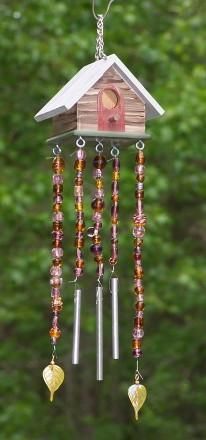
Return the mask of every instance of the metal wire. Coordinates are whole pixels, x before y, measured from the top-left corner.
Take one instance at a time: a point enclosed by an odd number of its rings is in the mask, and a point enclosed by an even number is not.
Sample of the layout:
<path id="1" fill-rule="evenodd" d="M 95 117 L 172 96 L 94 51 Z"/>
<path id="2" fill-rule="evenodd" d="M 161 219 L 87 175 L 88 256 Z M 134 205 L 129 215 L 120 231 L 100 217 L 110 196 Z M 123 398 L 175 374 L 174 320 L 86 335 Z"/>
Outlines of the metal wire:
<path id="1" fill-rule="evenodd" d="M 102 14 L 102 18 L 105 19 L 109 12 L 110 8 L 112 4 L 115 0 L 110 0 L 107 7 L 105 14 Z M 100 16 L 100 14 L 96 14 L 95 9 L 95 0 L 92 0 L 92 8 L 93 14 L 95 19 L 98 20 Z"/>

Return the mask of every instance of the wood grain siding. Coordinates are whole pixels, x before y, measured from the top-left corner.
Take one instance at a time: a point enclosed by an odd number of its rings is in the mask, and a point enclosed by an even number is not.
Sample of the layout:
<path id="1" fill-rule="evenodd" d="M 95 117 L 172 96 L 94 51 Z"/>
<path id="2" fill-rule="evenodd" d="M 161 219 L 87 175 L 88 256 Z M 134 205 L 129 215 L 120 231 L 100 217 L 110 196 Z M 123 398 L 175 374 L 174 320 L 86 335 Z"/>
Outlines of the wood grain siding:
<path id="1" fill-rule="evenodd" d="M 53 120 L 53 132 L 54 136 L 65 132 L 67 131 L 74 130 L 77 128 L 77 107 L 76 105 L 69 111 L 54 117 Z"/>
<path id="2" fill-rule="evenodd" d="M 80 130 L 98 130 L 97 102 L 97 98 L 100 90 L 108 84 L 112 84 L 117 87 L 120 91 L 124 98 L 125 108 L 125 131 L 132 132 L 138 132 L 145 133 L 145 106 L 141 99 L 131 89 L 121 77 L 114 67 L 110 68 L 96 84 L 80 99 L 77 105 L 77 128 Z"/>

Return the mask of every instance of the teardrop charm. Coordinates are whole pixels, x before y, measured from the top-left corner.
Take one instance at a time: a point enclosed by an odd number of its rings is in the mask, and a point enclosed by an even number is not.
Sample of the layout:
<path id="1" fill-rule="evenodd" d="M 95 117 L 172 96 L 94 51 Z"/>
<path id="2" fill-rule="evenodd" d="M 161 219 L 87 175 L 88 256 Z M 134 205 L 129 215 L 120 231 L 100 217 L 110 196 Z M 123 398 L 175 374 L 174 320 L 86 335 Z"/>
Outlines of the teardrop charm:
<path id="1" fill-rule="evenodd" d="M 50 363 L 43 371 L 43 378 L 50 392 L 50 401 L 52 402 L 53 400 L 54 392 L 60 387 L 64 380 L 64 372 L 61 367 L 60 367 L 53 362 Z"/>
<path id="2" fill-rule="evenodd" d="M 128 395 L 131 402 L 134 408 L 136 421 L 137 419 L 138 421 L 138 413 L 140 409 L 143 405 L 145 401 L 147 396 L 147 392 L 145 386 L 140 384 L 134 384 L 128 388 Z"/>

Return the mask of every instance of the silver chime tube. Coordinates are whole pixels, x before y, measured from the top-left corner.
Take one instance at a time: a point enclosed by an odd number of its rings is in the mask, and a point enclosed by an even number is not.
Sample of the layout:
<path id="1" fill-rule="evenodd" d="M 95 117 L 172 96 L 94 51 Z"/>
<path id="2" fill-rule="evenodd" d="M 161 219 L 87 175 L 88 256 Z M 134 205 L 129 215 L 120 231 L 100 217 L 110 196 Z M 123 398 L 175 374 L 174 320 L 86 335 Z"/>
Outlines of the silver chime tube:
<path id="1" fill-rule="evenodd" d="M 118 306 L 118 278 L 116 277 L 112 277 L 110 283 L 111 281 L 111 287 L 112 307 L 112 347 L 113 359 L 119 359 L 119 327 Z"/>
<path id="2" fill-rule="evenodd" d="M 97 381 L 102 381 L 103 379 L 103 290 L 102 286 L 98 286 L 96 290 L 96 340 L 97 360 L 97 368 L 96 375 Z"/>
<path id="3" fill-rule="evenodd" d="M 72 364 L 74 365 L 78 365 L 79 363 L 79 355 L 80 335 L 80 327 L 81 307 L 81 289 L 75 289 L 74 296 L 74 318 L 73 337 L 73 341 L 72 360 Z"/>

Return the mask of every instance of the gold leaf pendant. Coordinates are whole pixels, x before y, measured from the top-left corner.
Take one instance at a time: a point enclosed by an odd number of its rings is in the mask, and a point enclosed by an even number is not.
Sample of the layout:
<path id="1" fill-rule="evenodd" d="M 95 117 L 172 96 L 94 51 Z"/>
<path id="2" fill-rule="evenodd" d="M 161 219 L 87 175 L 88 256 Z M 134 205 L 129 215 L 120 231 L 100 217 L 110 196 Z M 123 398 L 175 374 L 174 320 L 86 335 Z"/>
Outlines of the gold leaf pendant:
<path id="1" fill-rule="evenodd" d="M 145 386 L 137 383 L 129 387 L 128 391 L 128 395 L 131 402 L 134 408 L 136 421 L 137 419 L 138 421 L 138 413 L 140 409 L 143 405 L 145 401 L 147 396 L 147 392 Z"/>
<path id="2" fill-rule="evenodd" d="M 52 361 L 43 371 L 43 378 L 47 386 L 50 391 L 50 401 L 52 402 L 55 391 L 60 387 L 64 380 L 64 372 L 61 367 L 60 367 L 53 362 L 55 361 Z"/>

